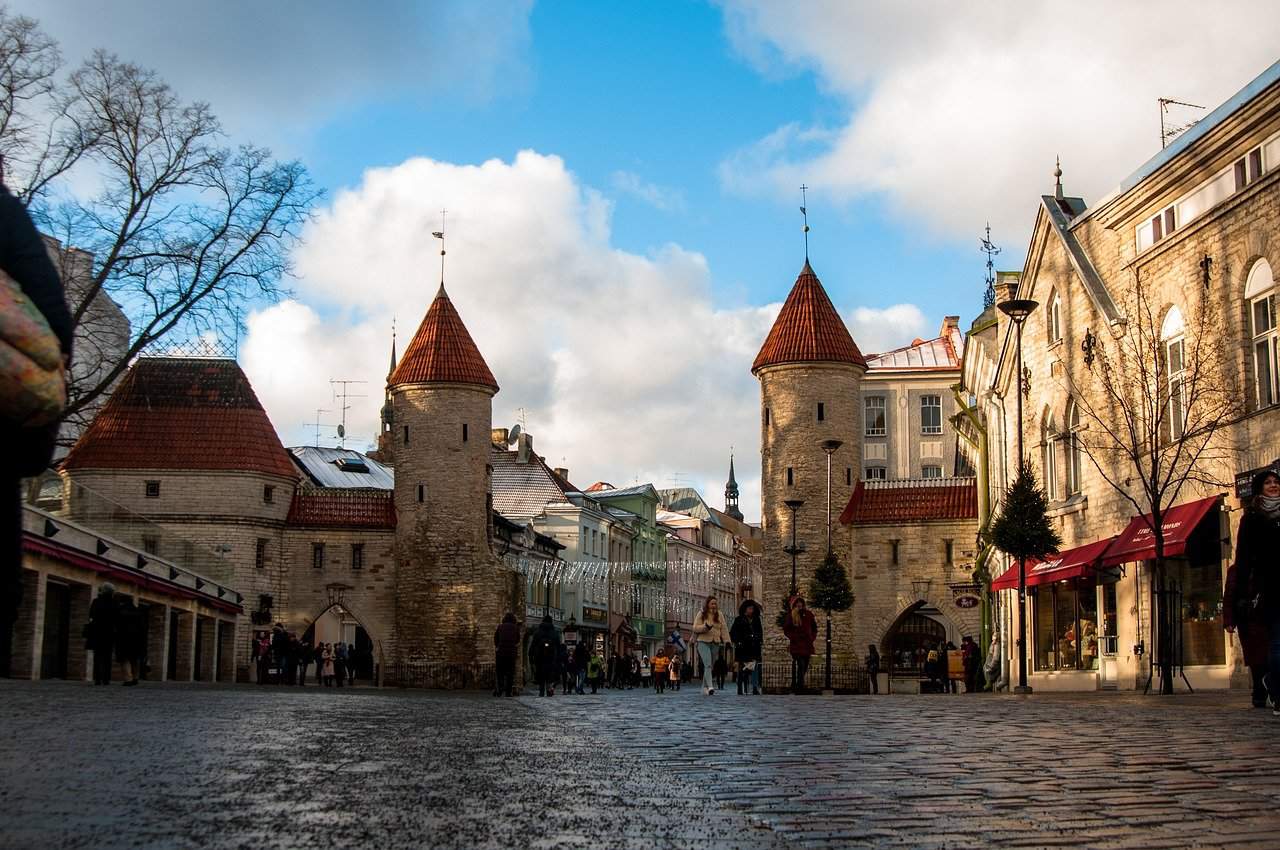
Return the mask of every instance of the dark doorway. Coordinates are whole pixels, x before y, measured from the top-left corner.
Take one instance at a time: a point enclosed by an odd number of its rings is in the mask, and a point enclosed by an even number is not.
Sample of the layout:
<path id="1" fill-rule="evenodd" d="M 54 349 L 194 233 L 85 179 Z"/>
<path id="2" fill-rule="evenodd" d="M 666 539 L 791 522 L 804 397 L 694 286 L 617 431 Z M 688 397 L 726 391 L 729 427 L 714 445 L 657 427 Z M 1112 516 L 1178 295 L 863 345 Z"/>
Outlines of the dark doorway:
<path id="1" fill-rule="evenodd" d="M 204 647 L 203 635 L 206 627 L 206 623 L 202 617 L 195 615 L 195 637 L 193 671 L 193 679 L 198 681 L 202 679 Z"/>
<path id="2" fill-rule="evenodd" d="M 46 584 L 46 597 L 41 664 L 41 679 L 67 679 L 70 642 L 71 588 L 65 584 L 49 580 Z"/>
<path id="3" fill-rule="evenodd" d="M 356 678 L 369 680 L 374 678 L 373 643 L 363 626 L 356 626 L 354 645 L 356 670 Z"/>
<path id="4" fill-rule="evenodd" d="M 890 655 L 887 666 L 896 671 L 916 669 L 922 666 L 928 650 L 945 644 L 947 637 L 946 627 L 941 623 L 925 615 L 913 611 L 901 619 L 885 638 L 881 649 Z"/>
<path id="5" fill-rule="evenodd" d="M 177 679 L 178 637 L 179 625 L 177 612 L 170 610 L 168 627 L 169 631 L 168 650 L 166 662 L 167 672 L 166 678 L 171 682 Z"/>

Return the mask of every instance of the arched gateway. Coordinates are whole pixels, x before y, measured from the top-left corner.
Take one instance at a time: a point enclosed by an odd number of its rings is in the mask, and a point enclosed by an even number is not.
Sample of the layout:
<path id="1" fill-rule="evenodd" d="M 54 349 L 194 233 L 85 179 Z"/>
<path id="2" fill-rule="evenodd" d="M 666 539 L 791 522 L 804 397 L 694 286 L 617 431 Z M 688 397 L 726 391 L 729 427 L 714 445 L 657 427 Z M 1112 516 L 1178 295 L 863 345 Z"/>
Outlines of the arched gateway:
<path id="1" fill-rule="evenodd" d="M 333 602 L 323 609 L 311 620 L 303 636 L 303 643 L 310 647 L 323 643 L 335 645 L 340 642 L 346 643 L 349 648 L 349 663 L 355 663 L 356 679 L 380 685 L 384 666 L 384 656 L 381 641 L 371 634 L 359 617 L 350 607 L 340 602 Z"/>

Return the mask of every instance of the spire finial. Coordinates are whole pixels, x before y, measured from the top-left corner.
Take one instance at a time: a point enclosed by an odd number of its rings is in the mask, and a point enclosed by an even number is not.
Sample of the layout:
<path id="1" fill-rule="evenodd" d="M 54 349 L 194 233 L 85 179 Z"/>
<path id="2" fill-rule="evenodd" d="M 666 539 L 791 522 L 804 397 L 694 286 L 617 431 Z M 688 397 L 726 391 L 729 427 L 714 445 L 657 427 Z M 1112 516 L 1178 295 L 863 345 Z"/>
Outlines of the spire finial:
<path id="1" fill-rule="evenodd" d="M 442 293 L 444 289 L 445 255 L 446 255 L 445 246 L 445 225 L 447 209 L 441 209 L 441 216 L 442 223 L 441 230 L 432 232 L 432 235 L 441 241 L 441 249 L 440 251 L 441 261 L 440 289 Z"/>
<path id="2" fill-rule="evenodd" d="M 803 228 L 806 265 L 809 260 L 809 248 L 808 241 L 809 227 L 807 223 L 807 186 L 803 183 L 800 188 L 802 192 L 802 204 L 800 207 L 804 221 Z"/>
<path id="3" fill-rule="evenodd" d="M 397 364 L 396 347 L 396 320 L 393 315 L 392 330 L 392 341 L 390 359 L 390 368 L 388 374 L 388 380 L 393 372 L 394 373 Z"/>
<path id="4" fill-rule="evenodd" d="M 993 257 L 1001 252 L 1001 248 L 997 247 L 990 239 L 991 229 L 988 221 L 985 228 L 985 237 L 980 242 L 980 250 L 987 255 L 986 265 L 987 271 L 984 295 L 984 310 L 994 306 L 996 298 L 994 287 L 995 278 Z"/>
<path id="5" fill-rule="evenodd" d="M 1060 164 L 1060 156 L 1056 156 L 1054 173 L 1055 179 L 1055 199 L 1063 199 L 1063 189 L 1061 181 L 1062 171 Z"/>

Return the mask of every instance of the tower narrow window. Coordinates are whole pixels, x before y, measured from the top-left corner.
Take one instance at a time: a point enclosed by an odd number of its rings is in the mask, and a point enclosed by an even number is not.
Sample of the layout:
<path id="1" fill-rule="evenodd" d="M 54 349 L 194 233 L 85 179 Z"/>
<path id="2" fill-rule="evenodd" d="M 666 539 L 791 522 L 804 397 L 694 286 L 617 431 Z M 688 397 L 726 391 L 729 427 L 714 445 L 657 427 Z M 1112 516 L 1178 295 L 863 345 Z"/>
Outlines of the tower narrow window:
<path id="1" fill-rule="evenodd" d="M 145 498 L 160 498 L 160 481 L 156 480 L 145 481 Z"/>
<path id="2" fill-rule="evenodd" d="M 899 564 L 899 540 L 894 539 L 889 541 L 890 546 L 891 562 L 894 566 Z"/>
<path id="3" fill-rule="evenodd" d="M 944 539 L 944 563 L 949 566 L 953 564 L 954 546 L 953 540 L 949 539 Z"/>
<path id="4" fill-rule="evenodd" d="M 354 570 L 362 569 L 364 565 L 364 543 L 353 543 L 351 546 L 351 568 Z"/>
<path id="5" fill-rule="evenodd" d="M 792 467 L 788 467 L 786 473 L 786 480 L 787 486 L 794 486 L 794 476 Z"/>
<path id="6" fill-rule="evenodd" d="M 404 424 L 403 429 L 403 444 L 408 446 L 409 442 L 409 426 Z"/>
<path id="7" fill-rule="evenodd" d="M 468 441 L 468 426 L 465 422 L 462 425 L 462 440 L 464 443 Z"/>
<path id="8" fill-rule="evenodd" d="M 255 561 L 255 568 L 260 570 L 265 568 L 268 539 L 264 538 L 257 538 L 256 542 Z"/>
<path id="9" fill-rule="evenodd" d="M 425 485 L 421 483 L 417 484 L 417 501 L 421 503 L 425 501 Z"/>
<path id="10" fill-rule="evenodd" d="M 852 480 L 851 467 L 846 467 L 846 486 L 852 486 Z"/>
<path id="11" fill-rule="evenodd" d="M 825 417 L 825 407 L 824 403 L 820 402 L 817 405 L 817 421 L 824 421 Z"/>
<path id="12" fill-rule="evenodd" d="M 764 424 L 767 426 L 771 424 L 771 420 L 770 409 L 766 407 L 764 411 Z"/>
<path id="13" fill-rule="evenodd" d="M 324 564 L 325 544 L 322 542 L 313 542 L 312 553 L 313 569 L 323 569 Z"/>

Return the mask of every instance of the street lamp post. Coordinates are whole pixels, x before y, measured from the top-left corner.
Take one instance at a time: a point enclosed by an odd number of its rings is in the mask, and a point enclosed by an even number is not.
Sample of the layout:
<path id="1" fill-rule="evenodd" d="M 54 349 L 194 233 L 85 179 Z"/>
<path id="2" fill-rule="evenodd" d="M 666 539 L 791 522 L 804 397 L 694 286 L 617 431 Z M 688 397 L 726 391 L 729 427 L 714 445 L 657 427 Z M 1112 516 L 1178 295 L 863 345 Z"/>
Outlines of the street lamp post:
<path id="1" fill-rule="evenodd" d="M 1017 453 L 1019 472 L 1024 461 L 1023 436 L 1023 374 L 1022 341 L 1023 326 L 1030 313 L 1039 305 L 1036 301 L 1028 299 L 1012 299 L 1001 302 L 997 307 L 1015 323 L 1016 335 L 1016 383 Z M 1027 683 L 1027 668 L 1026 645 L 1027 634 L 1026 621 L 1026 558 L 1020 558 L 1018 592 L 1019 608 L 1018 659 L 1018 683 L 1013 693 L 1028 694 L 1033 690 Z"/>
<path id="2" fill-rule="evenodd" d="M 783 616 L 790 616 L 790 604 L 797 592 L 797 555 L 803 550 L 797 543 L 796 513 L 805 502 L 800 499 L 786 499 L 783 504 L 791 511 L 791 544 L 782 550 L 791 556 L 791 571 L 790 592 L 784 607 Z M 797 673 L 797 663 L 793 655 L 792 660 L 792 674 L 791 678 L 793 690 L 795 685 Z"/>
<path id="3" fill-rule="evenodd" d="M 831 502 L 831 465 L 833 453 L 841 447 L 842 441 L 834 439 L 828 439 L 820 442 L 820 446 L 826 455 L 827 464 L 826 499 L 827 503 L 826 532 L 827 543 L 826 550 L 826 556 L 829 560 L 833 555 L 832 545 Z M 832 634 L 830 609 L 826 613 L 825 660 L 825 691 L 832 691 L 831 678 Z"/>

